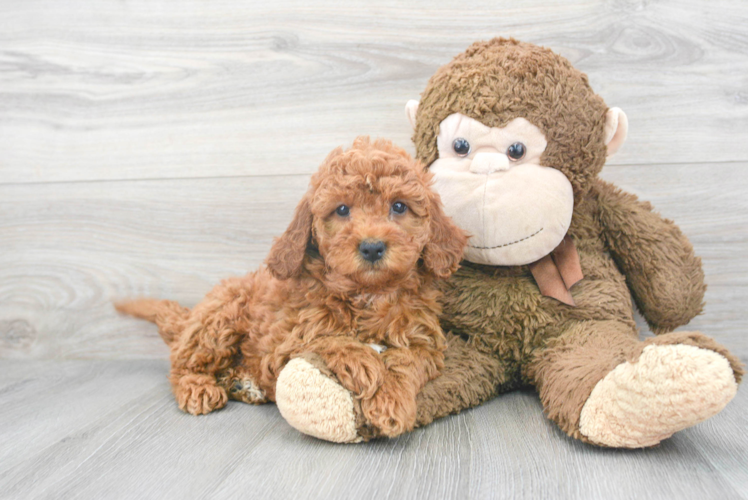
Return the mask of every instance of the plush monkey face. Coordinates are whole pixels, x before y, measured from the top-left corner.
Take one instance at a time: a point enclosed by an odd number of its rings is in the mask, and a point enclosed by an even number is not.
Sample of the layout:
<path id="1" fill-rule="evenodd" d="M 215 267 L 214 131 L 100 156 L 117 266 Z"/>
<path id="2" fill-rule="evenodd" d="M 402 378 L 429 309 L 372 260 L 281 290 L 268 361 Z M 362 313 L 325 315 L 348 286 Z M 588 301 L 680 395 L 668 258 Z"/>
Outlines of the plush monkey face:
<path id="1" fill-rule="evenodd" d="M 503 127 L 488 127 L 476 120 L 457 113 L 442 120 L 437 138 L 438 158 L 429 169 L 434 175 L 435 189 L 440 193 L 447 212 L 460 227 L 471 235 L 465 257 L 472 262 L 487 264 L 519 265 L 536 261 L 551 252 L 561 241 L 569 228 L 574 204 L 572 186 L 564 175 L 556 169 L 540 165 L 540 159 L 547 145 L 544 134 L 524 118 L 516 118 Z"/>
<path id="2" fill-rule="evenodd" d="M 605 156 L 613 153 L 625 139 L 627 119 L 619 108 L 608 109 L 589 87 L 586 76 L 574 69 L 566 60 L 546 49 L 512 40 L 497 39 L 476 44 L 442 68 L 430 80 L 421 102 L 409 101 L 405 110 L 415 130 L 414 139 L 419 157 L 434 175 L 434 186 L 441 197 L 446 211 L 460 227 L 471 235 L 464 258 L 472 262 L 491 265 L 520 265 L 532 263 L 551 253 L 562 241 L 571 224 L 576 199 L 584 195 L 604 162 Z"/>

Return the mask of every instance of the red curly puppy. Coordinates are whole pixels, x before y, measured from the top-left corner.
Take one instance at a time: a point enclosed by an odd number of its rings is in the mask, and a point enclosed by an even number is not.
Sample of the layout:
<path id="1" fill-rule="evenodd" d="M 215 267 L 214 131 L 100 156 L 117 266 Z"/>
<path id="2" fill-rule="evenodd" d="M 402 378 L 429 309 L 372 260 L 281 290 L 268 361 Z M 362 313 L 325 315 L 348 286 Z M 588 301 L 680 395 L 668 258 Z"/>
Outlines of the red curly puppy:
<path id="1" fill-rule="evenodd" d="M 227 279 L 217 286 L 191 312 L 174 302 L 145 299 L 119 304 L 117 310 L 155 322 L 171 350 L 171 383 L 180 408 L 192 414 L 204 414 L 224 406 L 229 397 L 256 404 L 275 400 L 276 379 L 283 368 L 294 356 L 319 356 L 343 387 L 352 392 L 363 413 L 382 435 L 393 436 L 414 428 L 417 394 L 426 382 L 436 377 L 443 366 L 445 339 L 438 320 L 440 309 L 435 279 L 448 277 L 458 266 L 467 238 L 443 213 L 438 195 L 430 189 L 431 175 L 407 153 L 386 140 L 371 140 L 359 137 L 348 151 L 338 148 L 329 155 L 315 175 L 287 230 L 274 244 L 264 267 L 243 277 Z"/>

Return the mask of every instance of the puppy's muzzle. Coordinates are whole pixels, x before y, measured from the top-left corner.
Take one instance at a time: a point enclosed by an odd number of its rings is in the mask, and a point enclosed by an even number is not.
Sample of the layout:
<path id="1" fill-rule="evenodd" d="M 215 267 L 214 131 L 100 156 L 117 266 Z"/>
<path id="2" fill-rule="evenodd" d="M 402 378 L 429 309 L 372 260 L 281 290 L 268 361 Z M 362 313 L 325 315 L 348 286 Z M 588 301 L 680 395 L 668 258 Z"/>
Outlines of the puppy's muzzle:
<path id="1" fill-rule="evenodd" d="M 384 242 L 380 240 L 364 240 L 359 246 L 359 252 L 364 259 L 372 263 L 375 263 L 383 257 L 386 251 L 386 246 Z"/>

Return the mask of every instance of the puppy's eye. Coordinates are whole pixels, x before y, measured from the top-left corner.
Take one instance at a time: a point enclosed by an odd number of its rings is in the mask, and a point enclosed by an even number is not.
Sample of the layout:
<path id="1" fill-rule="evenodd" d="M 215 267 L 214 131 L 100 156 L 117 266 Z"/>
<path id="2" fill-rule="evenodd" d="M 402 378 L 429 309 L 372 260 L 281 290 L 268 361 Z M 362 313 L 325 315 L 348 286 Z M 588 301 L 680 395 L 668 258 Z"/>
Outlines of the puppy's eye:
<path id="1" fill-rule="evenodd" d="M 406 212 L 407 208 L 407 207 L 404 203 L 400 202 L 395 202 L 392 206 L 392 211 L 398 214 L 402 214 Z"/>
<path id="2" fill-rule="evenodd" d="M 519 142 L 513 144 L 508 148 L 506 153 L 510 160 L 517 161 L 521 159 L 525 156 L 526 152 L 526 148 L 524 144 Z"/>
<path id="3" fill-rule="evenodd" d="M 344 205 L 340 205 L 340 206 L 336 208 L 335 213 L 340 216 L 343 217 L 347 217 L 350 213 L 350 209 L 348 206 Z"/>
<path id="4" fill-rule="evenodd" d="M 457 138 L 452 142 L 453 149 L 457 155 L 462 156 L 467 156 L 470 151 L 470 144 L 466 139 L 462 138 Z"/>

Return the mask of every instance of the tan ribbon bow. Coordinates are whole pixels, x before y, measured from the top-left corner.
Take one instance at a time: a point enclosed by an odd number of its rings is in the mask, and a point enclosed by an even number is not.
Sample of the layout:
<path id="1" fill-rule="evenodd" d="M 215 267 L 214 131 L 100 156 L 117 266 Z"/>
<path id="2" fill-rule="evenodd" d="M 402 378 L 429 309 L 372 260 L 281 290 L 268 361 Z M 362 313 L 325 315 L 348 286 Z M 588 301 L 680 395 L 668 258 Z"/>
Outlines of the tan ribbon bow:
<path id="1" fill-rule="evenodd" d="M 529 264 L 530 270 L 539 288 L 542 295 L 554 298 L 570 306 L 576 306 L 569 290 L 584 277 L 582 271 L 578 253 L 572 239 L 567 235 L 557 247 L 549 254 L 534 263 Z"/>

